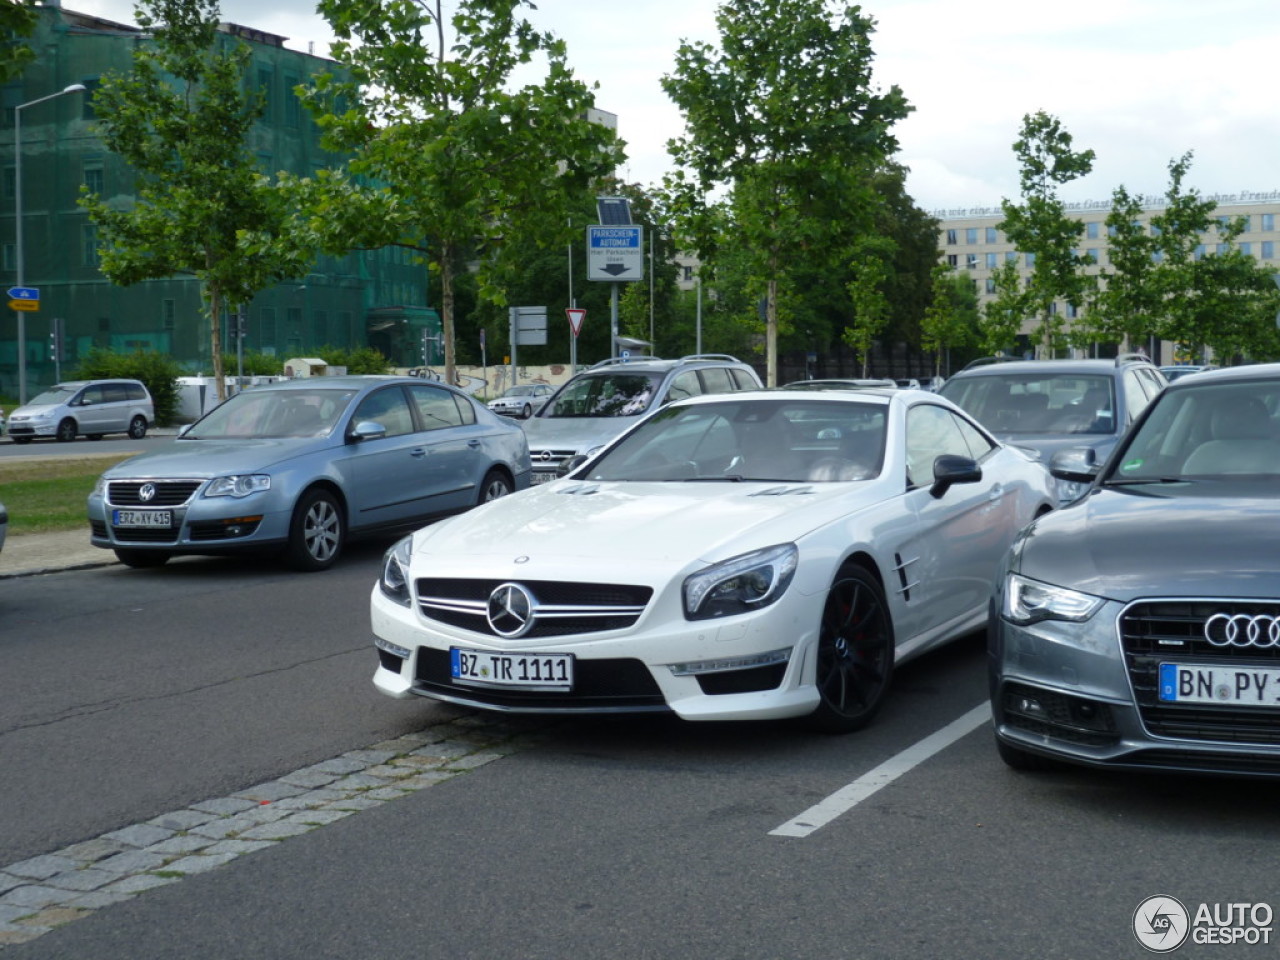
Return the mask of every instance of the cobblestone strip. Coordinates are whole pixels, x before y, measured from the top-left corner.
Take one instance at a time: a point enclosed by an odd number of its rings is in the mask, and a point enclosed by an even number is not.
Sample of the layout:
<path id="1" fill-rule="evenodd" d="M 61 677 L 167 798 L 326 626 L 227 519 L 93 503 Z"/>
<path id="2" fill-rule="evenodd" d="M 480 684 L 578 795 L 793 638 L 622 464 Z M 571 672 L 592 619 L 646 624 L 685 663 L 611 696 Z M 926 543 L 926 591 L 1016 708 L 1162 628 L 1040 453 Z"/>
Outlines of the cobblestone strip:
<path id="1" fill-rule="evenodd" d="M 149 890 L 216 868 L 238 858 L 468 772 L 535 743 L 541 734 L 525 722 L 517 729 L 501 718 L 468 714 L 318 763 L 222 798 L 210 799 L 60 850 L 0 868 L 0 947 L 34 940 L 53 929 Z"/>

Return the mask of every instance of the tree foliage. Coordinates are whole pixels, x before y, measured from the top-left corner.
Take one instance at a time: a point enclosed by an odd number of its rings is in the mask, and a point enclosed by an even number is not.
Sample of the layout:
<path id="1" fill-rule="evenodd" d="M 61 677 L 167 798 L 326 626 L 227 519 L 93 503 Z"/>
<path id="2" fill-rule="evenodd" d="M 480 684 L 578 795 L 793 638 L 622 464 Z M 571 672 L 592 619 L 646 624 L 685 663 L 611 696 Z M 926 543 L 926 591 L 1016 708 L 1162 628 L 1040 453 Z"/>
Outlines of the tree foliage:
<path id="1" fill-rule="evenodd" d="M 221 319 L 225 307 L 247 302 L 270 283 L 305 273 L 310 252 L 282 243 L 286 214 L 281 193 L 259 170 L 246 138 L 263 105 L 245 80 L 252 55 L 246 45 L 218 33 L 219 11 L 214 0 L 140 0 L 136 20 L 152 37 L 135 48 L 131 73 L 106 73 L 94 99 L 98 131 L 107 147 L 127 161 L 136 178 L 136 200 L 123 206 L 86 191 L 80 200 L 101 233 L 100 268 L 110 280 L 125 285 L 187 272 L 198 277 L 210 330 L 212 359 L 219 399 L 225 398 Z"/>
<path id="2" fill-rule="evenodd" d="M 1023 118 L 1019 139 L 1012 145 L 1020 166 L 1021 204 L 1002 199 L 1003 220 L 998 226 L 1018 251 L 1034 259 L 1028 283 L 1023 291 L 1013 291 L 1007 277 L 997 275 L 998 295 L 990 340 L 1010 322 L 1012 310 L 1022 308 L 1039 323 L 1032 334 L 1051 355 L 1065 345 L 1065 317 L 1055 309 L 1059 299 L 1076 308 L 1085 305 L 1092 277 L 1082 269 L 1088 262 L 1074 250 L 1085 227 L 1077 218 L 1067 216 L 1056 188 L 1091 172 L 1095 152 L 1072 150 L 1073 139 L 1058 119 L 1041 111 Z"/>
<path id="3" fill-rule="evenodd" d="M 5 82 L 19 76 L 28 64 L 34 61 L 35 53 L 27 41 L 33 34 L 38 23 L 38 13 L 34 0 L 5 0 L 0 6 L 0 82 Z"/>
<path id="4" fill-rule="evenodd" d="M 921 325 L 921 347 L 935 354 L 935 375 L 941 375 L 944 355 L 949 355 L 951 349 L 968 345 L 976 339 L 979 315 L 977 296 L 972 279 L 939 262 L 932 271 L 932 294 Z"/>
<path id="5" fill-rule="evenodd" d="M 179 388 L 178 379 L 182 372 L 180 365 L 172 356 L 156 351 L 137 351 L 121 354 L 95 347 L 79 361 L 72 376 L 77 379 L 104 379 L 123 378 L 136 379 L 144 383 L 152 397 L 156 424 L 169 425 L 175 422 L 179 407 Z"/>
<path id="6" fill-rule="evenodd" d="M 538 31 L 518 15 L 527 0 L 458 0 L 447 18 L 443 0 L 320 0 L 317 7 L 338 36 L 331 55 L 350 72 L 350 81 L 329 74 L 303 94 L 325 132 L 326 145 L 353 155 L 349 165 L 294 184 L 310 208 L 309 229 L 328 250 L 398 243 L 424 250 L 440 279 L 446 377 L 454 380 L 456 357 L 456 279 L 461 264 L 475 263 L 480 297 L 504 307 L 515 254 L 506 242 L 514 234 L 560 250 L 569 239 L 567 210 L 578 193 L 621 161 L 621 146 L 611 130 L 586 118 L 595 96 L 570 70 L 563 41 Z M 515 87 L 515 76 L 533 70 L 539 61 L 546 66 L 541 80 Z"/>
<path id="7" fill-rule="evenodd" d="M 720 49 L 706 43 L 682 43 L 662 87 L 685 115 L 686 134 L 668 143 L 669 152 L 682 167 L 665 182 L 685 245 L 708 264 L 719 258 L 718 219 L 710 193 L 727 187 L 733 227 L 731 243 L 746 259 L 764 297 L 767 382 L 776 385 L 778 331 L 794 307 L 795 269 L 800 264 L 836 263 L 851 251 L 832 243 L 833 234 L 853 228 L 869 229 L 877 202 L 870 178 L 898 146 L 890 129 L 912 109 L 896 85 L 882 94 L 873 87 L 871 74 L 873 21 L 854 6 L 817 0 L 726 0 L 717 11 Z"/>

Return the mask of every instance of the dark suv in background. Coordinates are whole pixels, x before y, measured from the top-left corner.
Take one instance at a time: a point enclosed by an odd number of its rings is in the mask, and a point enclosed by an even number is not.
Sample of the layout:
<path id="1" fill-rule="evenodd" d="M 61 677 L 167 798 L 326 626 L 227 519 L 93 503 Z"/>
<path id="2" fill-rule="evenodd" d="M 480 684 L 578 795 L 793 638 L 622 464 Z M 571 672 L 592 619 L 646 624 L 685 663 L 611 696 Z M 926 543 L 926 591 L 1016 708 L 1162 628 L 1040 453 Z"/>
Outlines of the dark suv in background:
<path id="1" fill-rule="evenodd" d="M 730 355 L 706 354 L 667 360 L 652 358 L 604 360 L 579 373 L 563 385 L 532 418 L 523 421 L 532 460 L 532 484 L 553 480 L 571 458 L 589 455 L 633 424 L 635 419 L 671 401 L 704 394 L 715 394 L 761 388 L 761 381 L 752 367 Z"/>
<path id="2" fill-rule="evenodd" d="M 1016 361 L 990 360 L 974 362 L 947 380 L 938 392 L 970 413 L 1002 441 L 1035 450 L 1047 466 L 1057 451 L 1069 447 L 1090 447 L 1097 462 L 1104 460 L 1130 425 L 1168 383 L 1159 368 L 1140 355 L 1125 354 L 1115 359 L 1065 359 Z M 1087 485 L 1059 480 L 1059 501 L 1066 503 L 1080 495 Z"/>

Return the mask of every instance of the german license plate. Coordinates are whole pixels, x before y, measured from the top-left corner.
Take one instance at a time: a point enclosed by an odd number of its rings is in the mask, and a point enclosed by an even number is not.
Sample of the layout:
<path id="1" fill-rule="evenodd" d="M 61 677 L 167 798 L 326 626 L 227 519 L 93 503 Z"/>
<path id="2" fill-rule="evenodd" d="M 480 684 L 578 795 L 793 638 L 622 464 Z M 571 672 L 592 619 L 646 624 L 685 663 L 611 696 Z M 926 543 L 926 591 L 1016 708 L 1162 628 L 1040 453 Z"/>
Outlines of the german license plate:
<path id="1" fill-rule="evenodd" d="M 1161 663 L 1159 670 L 1159 701 L 1168 703 L 1215 704 L 1238 706 L 1280 706 L 1280 667 L 1237 667 L 1218 665 L 1197 665 Z"/>
<path id="2" fill-rule="evenodd" d="M 509 654 L 454 648 L 450 648 L 451 676 L 457 682 L 463 684 L 512 688 L 569 691 L 573 685 L 574 659 L 571 654 L 537 654 L 533 653 Z"/>
<path id="3" fill-rule="evenodd" d="M 556 473 L 545 473 L 533 472 L 531 475 L 531 485 L 536 485 L 548 482 L 556 479 Z"/>
<path id="4" fill-rule="evenodd" d="M 172 523 L 172 516 L 170 511 L 113 510 L 113 525 L 117 527 L 150 528 L 157 528 L 170 527 Z"/>

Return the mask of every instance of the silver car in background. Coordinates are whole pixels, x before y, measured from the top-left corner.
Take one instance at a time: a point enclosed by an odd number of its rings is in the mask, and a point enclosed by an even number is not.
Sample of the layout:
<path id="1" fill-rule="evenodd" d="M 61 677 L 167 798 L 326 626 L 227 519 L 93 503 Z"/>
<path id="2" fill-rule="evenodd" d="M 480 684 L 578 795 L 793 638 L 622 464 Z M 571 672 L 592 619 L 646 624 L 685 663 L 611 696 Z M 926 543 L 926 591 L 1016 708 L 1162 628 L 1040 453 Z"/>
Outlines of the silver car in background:
<path id="1" fill-rule="evenodd" d="M 126 433 L 133 439 L 142 439 L 155 418 L 153 400 L 145 385 L 134 378 L 60 382 L 48 388 L 14 411 L 9 418 L 8 431 L 14 443 L 25 444 L 37 438 L 50 438 L 62 442 L 71 442 L 78 436 L 86 436 L 91 440 L 99 440 L 104 434 Z"/>
<path id="2" fill-rule="evenodd" d="M 389 534 L 482 504 L 529 485 L 529 451 L 522 429 L 450 386 L 408 377 L 336 376 L 299 379 L 256 387 L 236 394 L 179 435 L 171 446 L 124 461 L 102 475 L 87 502 L 92 544 L 114 550 L 121 562 L 134 567 L 153 567 L 179 554 L 280 553 L 297 570 L 322 570 L 336 562 L 348 537 Z"/>

